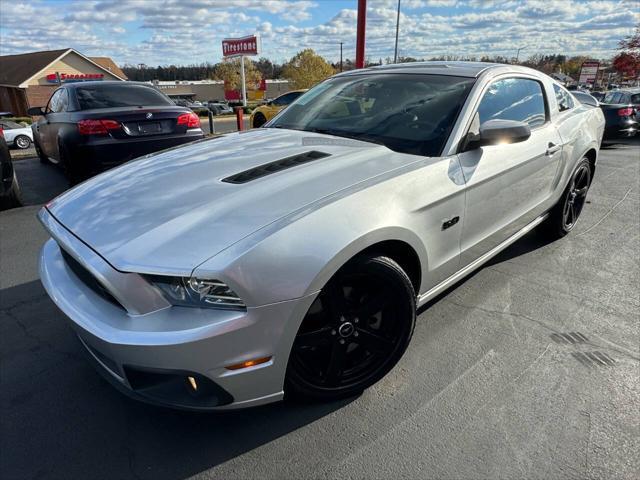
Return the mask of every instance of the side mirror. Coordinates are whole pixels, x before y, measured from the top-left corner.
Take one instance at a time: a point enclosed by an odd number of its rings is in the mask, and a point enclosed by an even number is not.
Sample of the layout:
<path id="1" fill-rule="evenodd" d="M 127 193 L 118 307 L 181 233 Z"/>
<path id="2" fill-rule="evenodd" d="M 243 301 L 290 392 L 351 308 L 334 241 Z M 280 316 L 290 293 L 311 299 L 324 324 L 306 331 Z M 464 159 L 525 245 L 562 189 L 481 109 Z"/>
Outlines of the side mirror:
<path id="1" fill-rule="evenodd" d="M 502 144 L 517 143 L 527 140 L 531 135 L 531 131 L 528 124 L 520 121 L 495 119 L 484 122 L 479 128 L 479 133 L 475 134 L 469 133 L 466 150 L 472 150 L 484 146 Z"/>
<path id="2" fill-rule="evenodd" d="M 27 111 L 28 115 L 33 116 L 44 116 L 45 114 L 42 107 L 30 107 Z"/>

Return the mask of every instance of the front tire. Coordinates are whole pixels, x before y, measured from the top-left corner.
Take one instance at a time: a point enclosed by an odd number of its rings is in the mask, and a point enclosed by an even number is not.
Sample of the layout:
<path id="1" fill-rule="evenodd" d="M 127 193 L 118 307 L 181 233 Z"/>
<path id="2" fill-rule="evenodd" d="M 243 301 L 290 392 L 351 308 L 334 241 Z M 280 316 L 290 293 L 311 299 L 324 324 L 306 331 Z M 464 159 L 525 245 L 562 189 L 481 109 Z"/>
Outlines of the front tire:
<path id="1" fill-rule="evenodd" d="M 558 239 L 568 234 L 574 227 L 578 220 L 586 201 L 586 197 L 591 183 L 592 175 L 591 164 L 585 156 L 579 163 L 574 171 L 568 184 L 562 196 L 558 202 L 549 213 L 549 217 L 540 225 L 540 230 L 543 235 L 550 239 Z"/>
<path id="2" fill-rule="evenodd" d="M 18 135 L 14 140 L 14 142 L 15 146 L 19 149 L 26 149 L 30 147 L 31 145 L 31 139 L 25 135 Z"/>
<path id="3" fill-rule="evenodd" d="M 383 256 L 363 256 L 356 259 L 339 271 L 328 283 L 313 303 L 305 317 L 297 334 L 288 363 L 285 385 L 286 396 L 325 401 L 354 396 L 375 383 L 388 373 L 405 352 L 413 333 L 416 316 L 416 297 L 411 281 L 399 265 L 391 259 Z"/>

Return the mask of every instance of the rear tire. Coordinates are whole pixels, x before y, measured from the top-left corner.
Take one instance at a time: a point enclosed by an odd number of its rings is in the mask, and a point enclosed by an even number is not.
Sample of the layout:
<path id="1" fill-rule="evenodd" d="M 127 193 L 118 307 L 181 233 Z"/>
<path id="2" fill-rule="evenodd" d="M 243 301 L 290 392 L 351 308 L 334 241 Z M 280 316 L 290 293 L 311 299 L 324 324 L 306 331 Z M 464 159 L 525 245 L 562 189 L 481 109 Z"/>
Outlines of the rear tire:
<path id="1" fill-rule="evenodd" d="M 44 153 L 39 145 L 37 141 L 34 140 L 34 145 L 36 152 L 37 155 L 39 159 L 42 164 L 51 164 L 50 160 L 49 159 Z"/>
<path id="2" fill-rule="evenodd" d="M 59 148 L 59 163 L 63 170 L 65 176 L 69 182 L 70 186 L 74 186 L 84 180 L 85 176 L 79 169 L 72 159 L 63 143 L 59 143 L 58 150 Z"/>
<path id="3" fill-rule="evenodd" d="M 396 262 L 384 256 L 362 256 L 355 259 L 342 269 L 327 283 L 310 308 L 299 329 L 290 355 L 285 383 L 285 390 L 287 397 L 326 401 L 353 396 L 374 384 L 387 374 L 403 355 L 413 334 L 416 316 L 416 296 L 410 279 Z"/>
<path id="4" fill-rule="evenodd" d="M 18 135 L 14 140 L 14 145 L 19 149 L 26 149 L 30 147 L 31 145 L 31 139 L 25 135 Z"/>
<path id="5" fill-rule="evenodd" d="M 562 196 L 558 202 L 549 213 L 549 217 L 540 225 L 539 230 L 541 234 L 551 240 L 560 238 L 568 234 L 574 227 L 578 220 L 582 210 L 586 202 L 586 198 L 591 182 L 592 175 L 591 164 L 585 156 L 579 163 L 571 176 L 571 178 Z"/>
<path id="6" fill-rule="evenodd" d="M 258 113 L 254 116 L 253 123 L 253 128 L 259 128 L 267 122 L 266 118 L 262 113 Z"/>

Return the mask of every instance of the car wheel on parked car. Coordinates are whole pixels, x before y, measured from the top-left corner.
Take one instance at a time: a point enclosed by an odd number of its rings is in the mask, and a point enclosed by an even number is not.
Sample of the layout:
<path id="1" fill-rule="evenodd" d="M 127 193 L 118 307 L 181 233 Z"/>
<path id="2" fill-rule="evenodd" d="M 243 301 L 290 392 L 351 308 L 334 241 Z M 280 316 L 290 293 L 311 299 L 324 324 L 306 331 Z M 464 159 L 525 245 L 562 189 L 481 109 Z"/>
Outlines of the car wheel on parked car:
<path id="1" fill-rule="evenodd" d="M 266 119 L 264 115 L 260 113 L 257 113 L 254 118 L 252 127 L 254 128 L 258 128 L 265 124 L 266 123 Z"/>
<path id="2" fill-rule="evenodd" d="M 31 142 L 30 138 L 24 135 L 19 135 L 14 139 L 14 143 L 17 148 L 22 149 L 26 149 L 30 147 L 31 146 Z"/>
<path id="3" fill-rule="evenodd" d="M 309 309 L 296 336 L 288 366 L 286 391 L 288 395 L 318 400 L 327 400 L 347 397 L 359 393 L 379 380 L 395 365 L 406 349 L 413 333 L 416 316 L 416 295 L 409 277 L 396 262 L 384 256 L 366 256 L 358 258 L 341 270 L 330 280 Z"/>
<path id="4" fill-rule="evenodd" d="M 53 163 L 44 153 L 41 148 L 37 141 L 34 140 L 34 145 L 36 153 L 41 163 L 45 164 L 49 164 Z"/>
<path id="5" fill-rule="evenodd" d="M 21 192 L 18 181 L 17 177 L 14 170 L 12 183 L 10 189 L 6 193 L 6 195 L 0 196 L 0 210 L 3 210 L 17 207 L 22 206 L 22 201 Z"/>
<path id="6" fill-rule="evenodd" d="M 556 205 L 550 212 L 547 220 L 540 225 L 542 232 L 550 238 L 559 238 L 564 236 L 570 232 L 577 222 L 586 201 L 586 197 L 591 183 L 592 174 L 590 160 L 584 157 L 579 163 L 574 172 L 562 196 Z"/>

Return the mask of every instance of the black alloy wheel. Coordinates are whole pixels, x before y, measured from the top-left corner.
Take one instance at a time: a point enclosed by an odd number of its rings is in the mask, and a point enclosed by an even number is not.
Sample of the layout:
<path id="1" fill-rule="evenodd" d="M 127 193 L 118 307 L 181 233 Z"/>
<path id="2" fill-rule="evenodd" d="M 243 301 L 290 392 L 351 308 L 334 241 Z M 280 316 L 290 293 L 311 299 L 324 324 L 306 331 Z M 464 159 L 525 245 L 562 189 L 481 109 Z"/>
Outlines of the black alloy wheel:
<path id="1" fill-rule="evenodd" d="M 563 208 L 563 227 L 567 232 L 571 230 L 577 221 L 584 206 L 591 180 L 591 173 L 589 163 L 583 161 L 575 171 L 569 186 L 568 194 L 566 196 Z"/>
<path id="2" fill-rule="evenodd" d="M 258 128 L 265 124 L 266 120 L 265 116 L 261 113 L 257 113 L 254 117 L 253 122 L 253 128 Z"/>
<path id="3" fill-rule="evenodd" d="M 543 234 L 551 239 L 561 238 L 570 232 L 576 224 L 586 202 L 587 195 L 592 179 L 592 171 L 590 162 L 587 158 L 583 158 L 574 171 L 562 197 L 550 212 L 547 220 L 540 225 L 540 230 Z"/>
<path id="4" fill-rule="evenodd" d="M 397 263 L 386 257 L 379 256 L 357 258 L 333 277 L 313 303 L 303 321 L 294 342 L 287 369 L 286 391 L 288 395 L 317 400 L 331 400 L 355 395 L 379 380 L 396 364 L 408 346 L 414 329 L 416 314 L 416 297 L 410 279 Z"/>

